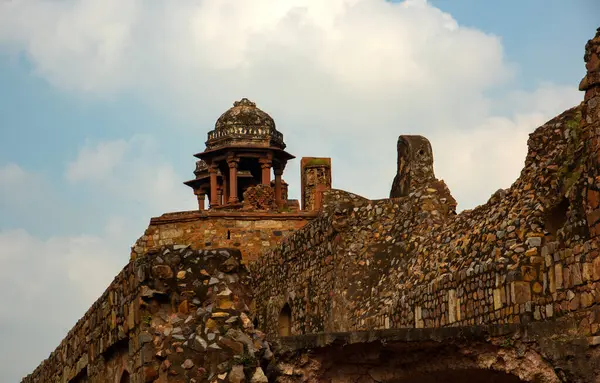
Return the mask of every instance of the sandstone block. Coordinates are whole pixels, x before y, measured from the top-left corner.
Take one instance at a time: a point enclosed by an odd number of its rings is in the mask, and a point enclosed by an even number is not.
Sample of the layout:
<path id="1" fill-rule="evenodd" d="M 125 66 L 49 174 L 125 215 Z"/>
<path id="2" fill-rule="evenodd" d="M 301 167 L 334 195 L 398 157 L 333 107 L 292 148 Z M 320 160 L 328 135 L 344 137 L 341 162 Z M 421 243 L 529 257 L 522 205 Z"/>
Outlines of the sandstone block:
<path id="1" fill-rule="evenodd" d="M 233 383 L 241 383 L 246 382 L 243 367 L 244 366 L 238 365 L 234 366 L 233 366 L 227 377 L 228 382 Z"/>
<path id="2" fill-rule="evenodd" d="M 261 367 L 257 367 L 250 381 L 250 383 L 268 383 L 268 380 L 263 371 Z"/>
<path id="3" fill-rule="evenodd" d="M 592 263 L 592 268 L 591 272 L 592 276 L 592 280 L 596 281 L 600 280 L 600 256 L 594 259 Z"/>
<path id="4" fill-rule="evenodd" d="M 516 281 L 511 283 L 511 289 L 512 301 L 517 304 L 523 304 L 527 302 L 531 301 L 531 287 L 529 283 L 524 281 Z"/>
<path id="5" fill-rule="evenodd" d="M 153 266 L 152 271 L 154 276 L 160 279 L 169 279 L 173 277 L 173 272 L 171 268 L 169 266 L 165 265 L 155 265 L 157 266 Z"/>

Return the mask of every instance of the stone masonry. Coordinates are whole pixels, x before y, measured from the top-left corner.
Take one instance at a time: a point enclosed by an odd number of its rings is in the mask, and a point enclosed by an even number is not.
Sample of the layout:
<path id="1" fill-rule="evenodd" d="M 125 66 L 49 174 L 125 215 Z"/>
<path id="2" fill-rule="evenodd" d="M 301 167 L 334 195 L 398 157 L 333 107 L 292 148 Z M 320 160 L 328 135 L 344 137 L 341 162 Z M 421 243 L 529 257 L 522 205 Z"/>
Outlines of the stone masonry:
<path id="1" fill-rule="evenodd" d="M 189 245 L 194 249 L 202 249 L 215 247 L 239 249 L 242 253 L 244 263 L 254 261 L 267 249 L 276 245 L 286 236 L 300 229 L 316 216 L 316 212 L 276 213 L 261 212 L 195 212 L 169 213 L 152 219 L 148 228 L 132 247 L 131 258 L 134 259 L 144 254 L 149 250 L 168 245 L 182 244 Z"/>
<path id="2" fill-rule="evenodd" d="M 242 264 L 240 251 L 222 249 L 194 251 L 187 246 L 176 245 L 163 248 L 138 258 L 125 267 L 107 290 L 70 332 L 55 352 L 22 382 L 120 382 L 123 376 L 128 376 L 131 382 L 197 382 L 222 380 L 228 375 L 230 380 L 255 377 L 256 382 L 267 382 L 259 363 L 264 357 L 268 362 L 273 356 L 263 334 L 255 330 L 250 319 L 249 305 L 252 299 L 248 272 Z"/>

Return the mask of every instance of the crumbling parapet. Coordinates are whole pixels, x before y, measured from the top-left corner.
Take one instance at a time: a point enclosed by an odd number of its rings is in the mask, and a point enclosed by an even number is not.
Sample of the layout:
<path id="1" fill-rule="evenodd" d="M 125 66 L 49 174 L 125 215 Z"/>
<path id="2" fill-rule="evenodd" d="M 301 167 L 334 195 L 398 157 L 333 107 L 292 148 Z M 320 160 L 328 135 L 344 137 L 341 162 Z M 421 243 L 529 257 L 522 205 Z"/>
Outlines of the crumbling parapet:
<path id="1" fill-rule="evenodd" d="M 407 196 L 411 190 L 415 190 L 419 186 L 435 178 L 433 167 L 433 154 L 430 142 L 425 137 L 417 135 L 402 135 L 398 138 L 397 147 L 397 173 L 393 181 L 390 194 L 390 198 L 397 198 Z"/>
<path id="2" fill-rule="evenodd" d="M 417 135 L 402 135 L 398 138 L 397 147 L 397 171 L 393 181 L 390 193 L 390 198 L 398 198 L 413 195 L 416 199 L 415 203 L 417 208 L 423 211 L 430 212 L 442 218 L 455 213 L 457 204 L 444 181 L 435 177 L 433 166 L 433 151 L 430 143 L 425 137 Z"/>

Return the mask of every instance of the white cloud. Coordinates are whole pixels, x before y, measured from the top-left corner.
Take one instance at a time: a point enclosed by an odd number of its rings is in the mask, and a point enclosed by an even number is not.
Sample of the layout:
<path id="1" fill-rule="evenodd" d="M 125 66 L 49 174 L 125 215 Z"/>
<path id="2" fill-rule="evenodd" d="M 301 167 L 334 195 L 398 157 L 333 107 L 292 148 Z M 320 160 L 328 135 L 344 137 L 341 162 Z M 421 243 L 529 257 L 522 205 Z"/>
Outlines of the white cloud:
<path id="1" fill-rule="evenodd" d="M 468 130 L 458 128 L 442 129 L 435 131 L 430 137 L 435 153 L 435 167 L 438 178 L 444 178 L 458 201 L 460 209 L 471 208 L 486 201 L 497 189 L 509 187 L 518 177 L 524 165 L 529 135 L 535 129 L 563 111 L 579 104 L 581 97 L 577 89 L 554 86 L 546 84 L 536 91 L 530 92 L 516 92 L 506 99 L 506 107 L 514 113 L 505 117 L 492 115 L 482 119 Z"/>
<path id="2" fill-rule="evenodd" d="M 86 182 L 93 186 L 94 190 L 102 192 L 109 192 L 119 201 L 143 203 L 148 214 L 158 215 L 166 211 L 194 209 L 196 207 L 192 191 L 183 185 L 181 177 L 166 160 L 160 154 L 160 144 L 150 135 L 137 135 L 127 140 L 121 140 L 102 142 L 81 148 L 76 159 L 67 165 L 66 178 L 73 182 Z"/>
<path id="3" fill-rule="evenodd" d="M 395 140 L 399 134 L 423 134 L 435 142 L 434 151 L 444 165 L 438 167 L 464 208 L 486 201 L 489 196 L 476 194 L 487 189 L 473 186 L 507 187 L 520 169 L 524 154 L 522 138 L 537 125 L 560 111 L 566 100 L 570 107 L 580 99 L 576 92 L 545 83 L 536 92 L 513 91 L 491 97 L 488 91 L 498 84 L 507 85 L 513 78 L 513 64 L 506 62 L 500 38 L 460 25 L 449 15 L 421 0 L 393 4 L 382 0 L 259 0 L 247 3 L 234 0 L 159 2 L 108 0 L 73 0 L 58 2 L 9 2 L 0 4 L 0 41 L 28 53 L 40 75 L 56 86 L 80 94 L 103 95 L 127 91 L 170 114 L 198 120 L 205 131 L 236 98 L 250 97 L 275 118 L 293 154 L 333 156 L 335 185 L 375 198 L 385 197 L 395 169 Z M 176 193 L 173 187 L 181 182 L 167 160 L 151 166 L 124 151 L 134 152 L 131 142 L 115 141 L 82 150 L 77 161 L 69 166 L 68 177 L 73 181 L 106 182 L 106 187 L 132 197 L 191 202 L 190 196 Z M 286 176 L 295 197 L 299 192 L 297 164 L 291 164 Z M 449 146 L 450 141 L 460 145 L 460 152 Z M 494 171 L 495 177 L 491 181 L 486 173 Z M 179 132 L 183 141 L 186 133 Z"/>
<path id="4" fill-rule="evenodd" d="M 72 181 L 76 181 L 84 179 L 102 179 L 109 177 L 122 160 L 127 148 L 127 143 L 123 140 L 108 142 L 103 142 L 92 148 L 86 146 L 80 150 L 77 161 L 69 164 L 67 171 L 67 178 Z"/>
<path id="5" fill-rule="evenodd" d="M 0 345 L 0 370 L 3 381 L 16 381 L 33 370 L 60 342 L 67 332 L 100 295 L 128 260 L 128 244 L 130 232 L 124 232 L 119 235 L 82 235 L 71 237 L 53 237 L 42 240 L 22 229 L 0 231 L 0 302 L 0 324 L 3 341 Z"/>
<path id="6" fill-rule="evenodd" d="M 32 190 L 30 190 L 35 183 L 35 179 L 32 179 L 30 175 L 18 165 L 14 163 L 10 163 L 0 166 L 0 202 L 4 200 L 8 202 L 17 203 L 21 203 L 26 201 L 26 194 L 31 195 Z"/>
<path id="7" fill-rule="evenodd" d="M 68 331 L 102 293 L 129 259 L 130 247 L 142 230 L 139 220 L 125 202 L 119 212 L 126 215 L 113 214 L 114 206 L 106 207 L 104 216 L 89 217 L 89 211 L 76 211 L 77 215 L 104 222 L 104 227 L 93 233 L 81 232 L 75 219 L 64 205 L 57 204 L 61 200 L 42 198 L 31 201 L 40 191 L 55 188 L 54 184 L 40 182 L 40 175 L 26 170 L 16 164 L 8 164 L 0 167 L 0 208 L 13 207 L 15 200 L 24 203 L 14 209 L 32 221 L 53 224 L 58 220 L 72 220 L 71 235 L 51 235 L 43 237 L 23 228 L 0 230 L 0 302 L 4 303 L 0 307 L 0 380 L 5 381 L 17 381 L 30 372 L 55 349 Z M 100 193 L 116 192 L 119 185 L 127 186 L 132 192 L 136 185 L 126 183 L 126 172 L 141 170 L 146 171 L 130 180 L 142 188 L 152 188 L 154 176 L 151 172 L 154 163 L 147 157 L 152 149 L 151 140 L 141 137 L 135 137 L 128 141 L 107 142 L 82 149 L 79 158 L 67 171 L 77 186 L 77 182 L 91 181 L 93 190 L 104 184 L 108 187 L 99 189 Z M 146 210 L 152 210 L 154 197 L 162 197 L 164 202 L 170 190 L 161 190 L 149 194 L 144 204 Z M 168 179 L 161 179 L 161 174 L 170 174 L 167 165 L 161 165 L 165 170 L 158 170 L 157 184 L 171 184 Z M 116 205 L 130 197 L 127 193 L 114 201 Z M 130 146 L 143 148 L 133 154 Z M 130 163 L 132 154 L 140 162 Z M 146 224 L 148 218 L 144 216 L 142 225 Z M 39 183 L 44 189 L 33 187 Z M 142 165 L 147 163 L 149 168 L 145 169 Z M 81 169 L 93 170 L 87 173 Z M 32 193 L 23 198 L 28 191 Z"/>

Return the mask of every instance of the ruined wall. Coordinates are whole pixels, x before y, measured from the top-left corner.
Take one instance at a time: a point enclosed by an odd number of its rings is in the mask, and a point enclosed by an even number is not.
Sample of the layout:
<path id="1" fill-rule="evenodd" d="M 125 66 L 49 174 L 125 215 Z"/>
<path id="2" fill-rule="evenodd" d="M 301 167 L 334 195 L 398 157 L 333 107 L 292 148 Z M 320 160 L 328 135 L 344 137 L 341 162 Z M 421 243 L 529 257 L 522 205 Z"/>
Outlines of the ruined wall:
<path id="1" fill-rule="evenodd" d="M 530 382 L 600 382 L 600 135 L 600 31 L 586 46 L 587 75 L 579 87 L 586 92 L 584 103 L 557 116 L 530 135 L 524 170 L 509 189 L 497 191 L 485 205 L 454 215 L 455 202 L 444 183 L 433 176 L 431 155 L 417 156 L 428 143 L 422 139 L 399 139 L 399 164 L 391 199 L 373 201 L 339 190 L 325 191 L 321 213 L 286 214 L 185 212 L 164 215 L 151 221 L 150 227 L 133 249 L 132 260 L 56 349 L 24 382 L 115 382 L 128 373 L 132 382 L 228 381 L 262 383 L 279 374 L 279 382 L 336 380 L 341 381 L 423 381 L 436 377 L 459 381 L 479 376 L 477 369 L 503 371 Z M 406 339 L 389 347 L 382 336 L 374 351 L 384 357 L 371 358 L 369 341 L 348 350 L 338 344 L 285 360 L 275 369 L 270 346 L 250 320 L 254 314 L 260 328 L 275 336 L 285 326 L 294 334 L 330 333 L 321 336 L 335 339 L 341 331 L 362 331 L 369 337 L 382 329 L 405 330 Z M 515 333 L 489 334 L 469 342 L 464 332 L 476 331 L 480 324 L 502 329 L 520 328 Z M 194 250 L 225 245 L 242 248 L 245 260 L 252 260 L 252 281 L 237 249 Z M 480 380 L 516 381 L 486 371 Z M 468 374 L 457 375 L 443 368 L 463 365 Z M 443 337 L 455 329 L 460 345 Z M 301 338 L 301 348 L 311 348 L 310 337 Z M 411 347 L 418 334 L 430 337 Z M 429 371 L 440 364 L 444 366 L 433 377 Z M 343 343 L 361 338 L 353 332 Z"/>
<path id="2" fill-rule="evenodd" d="M 538 129 L 530 137 L 525 167 L 517 181 L 508 190 L 500 190 L 484 205 L 457 215 L 452 214 L 452 200 L 442 182 L 432 179 L 402 198 L 379 201 L 360 200 L 338 203 L 305 229 L 291 237 L 257 264 L 257 310 L 261 328 L 272 334 L 277 334 L 277 313 L 286 302 L 292 309 L 292 329 L 295 334 L 319 332 L 368 330 L 382 328 L 431 327 L 540 321 L 568 315 L 578 319 L 582 334 L 588 336 L 591 343 L 598 342 L 600 331 L 600 261 L 596 236 L 591 234 L 589 189 L 597 188 L 588 181 L 598 179 L 597 168 L 588 164 L 598 156 L 588 141 L 581 139 L 590 135 L 589 124 L 582 123 L 582 106 L 567 111 Z M 302 281 L 310 281 L 308 289 Z"/>
<path id="3" fill-rule="evenodd" d="M 128 374 L 132 382 L 199 382 L 226 378 L 230 381 L 255 377 L 255 381 L 263 383 L 267 381 L 261 366 L 273 357 L 262 333 L 254 330 L 249 311 L 252 298 L 247 270 L 241 263 L 241 254 L 235 250 L 222 249 L 194 251 L 185 246 L 170 246 L 137 259 L 124 268 L 107 290 L 70 332 L 57 349 L 30 375 L 24 379 L 23 383 L 62 382 L 119 382 L 124 373 Z"/>
<path id="4" fill-rule="evenodd" d="M 250 266 L 253 275 L 256 304 L 256 315 L 261 329 L 267 329 L 272 333 L 277 334 L 279 314 L 286 303 L 290 305 L 293 315 L 292 334 L 325 331 L 328 327 L 325 322 L 331 309 L 331 294 L 334 289 L 334 267 L 341 238 L 338 235 L 334 218 L 336 206 L 349 206 L 365 199 L 356 195 L 336 190 L 331 190 L 325 193 L 324 213 L 308 224 L 301 230 L 285 238 L 279 246 L 267 252 L 256 262 Z"/>
<path id="5" fill-rule="evenodd" d="M 594 39 L 590 40 L 586 45 L 586 52 L 584 58 L 586 62 L 587 74 L 581 82 L 579 89 L 585 92 L 584 102 L 582 106 L 582 114 L 583 116 L 581 124 L 583 132 L 583 138 L 586 142 L 588 146 L 587 150 L 589 154 L 587 166 L 587 183 L 588 189 L 585 197 L 586 205 L 586 215 L 591 237 L 597 239 L 600 235 L 600 28 L 599 28 Z"/>
<path id="6" fill-rule="evenodd" d="M 314 212 L 284 213 L 234 212 L 208 212 L 193 211 L 178 213 L 169 213 L 152 219 L 148 228 L 142 237 L 138 239 L 132 248 L 131 258 L 134 259 L 138 256 L 153 248 L 167 245 L 180 244 L 190 245 L 192 249 L 197 249 L 222 247 L 239 249 L 242 253 L 244 263 L 256 260 L 262 252 L 279 243 L 283 238 L 299 229 L 316 216 Z"/>
<path id="7" fill-rule="evenodd" d="M 558 383 L 560 379 L 553 366 L 530 344 L 536 342 L 536 337 L 548 335 L 538 329 L 520 326 L 505 328 L 493 326 L 484 326 L 475 328 L 451 328 L 443 330 L 422 331 L 411 329 L 374 331 L 359 333 L 338 333 L 325 336 L 308 336 L 280 338 L 277 343 L 277 368 L 278 382 L 300 382 L 423 383 L 495 382 L 500 383 L 534 382 L 539 383 Z M 593 368 L 583 368 L 581 376 L 587 378 L 586 382 L 594 382 Z M 548 344 L 543 348 L 553 348 Z"/>

